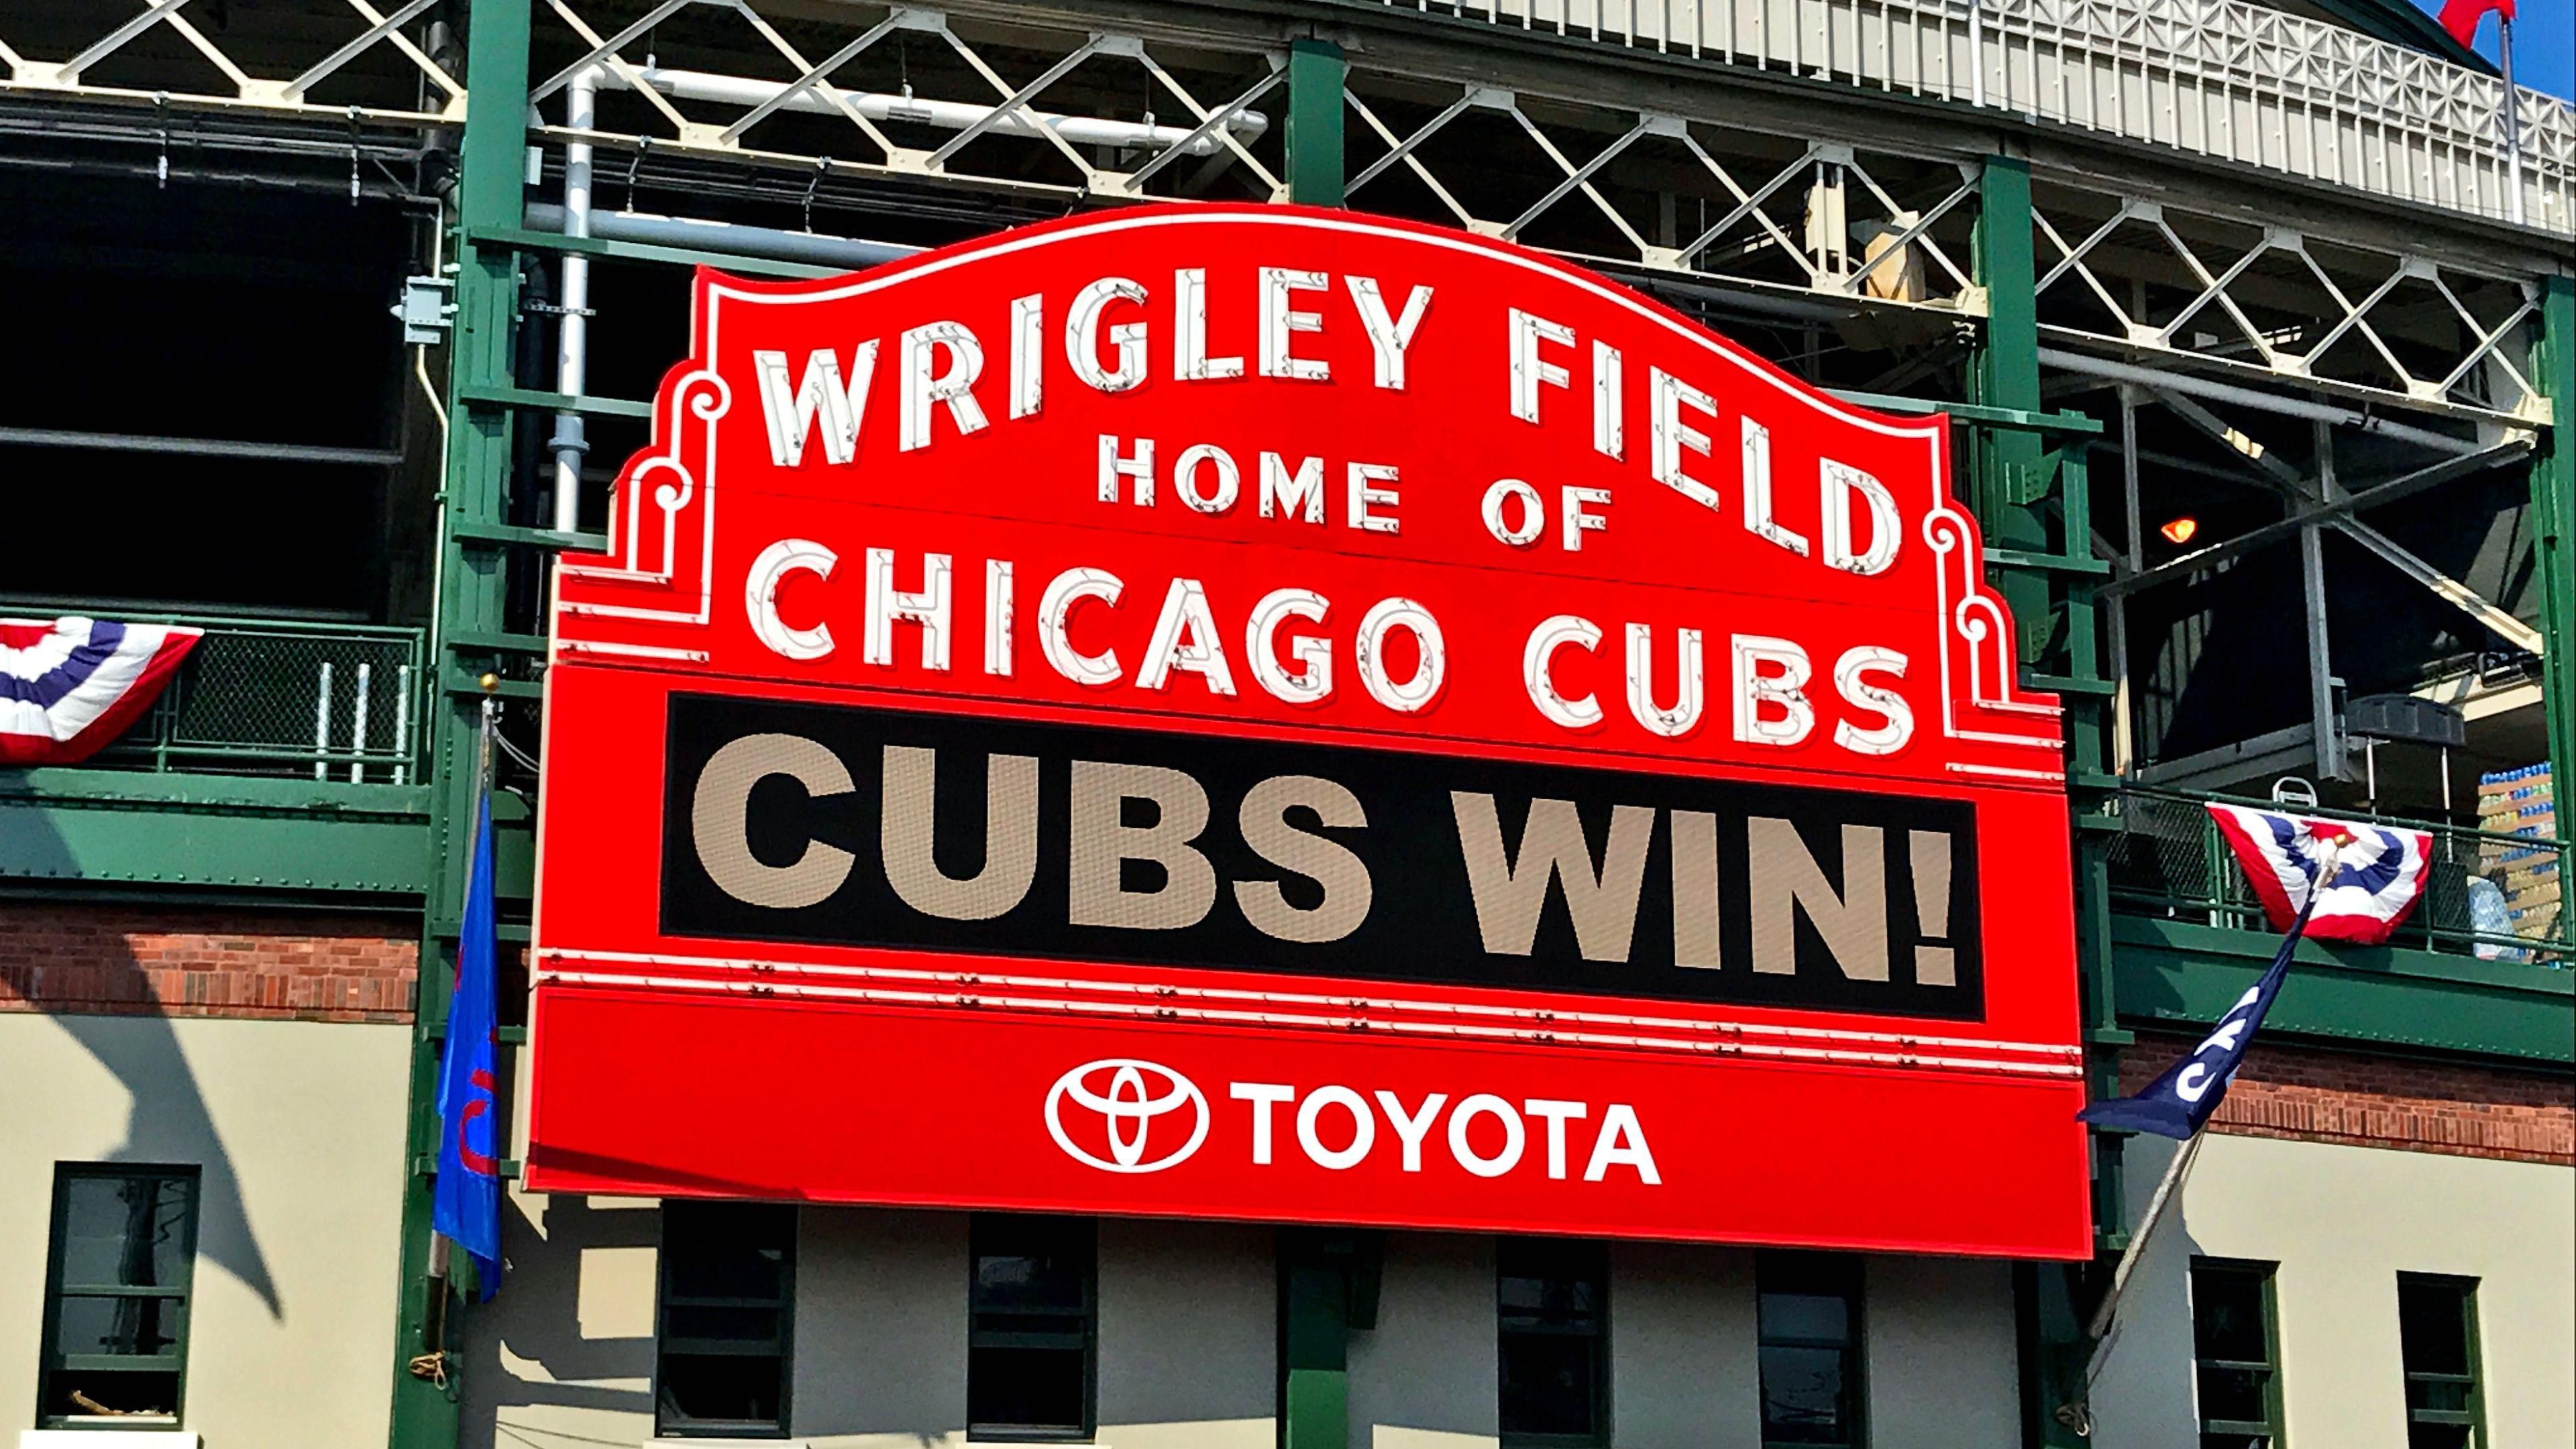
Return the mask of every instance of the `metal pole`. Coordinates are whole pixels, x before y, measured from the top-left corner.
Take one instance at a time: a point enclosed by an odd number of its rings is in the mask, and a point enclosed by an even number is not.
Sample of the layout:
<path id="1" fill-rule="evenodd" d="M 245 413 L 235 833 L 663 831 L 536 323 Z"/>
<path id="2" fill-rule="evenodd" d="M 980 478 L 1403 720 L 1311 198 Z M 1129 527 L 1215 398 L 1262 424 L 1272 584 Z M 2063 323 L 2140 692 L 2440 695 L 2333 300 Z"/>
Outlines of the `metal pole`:
<path id="1" fill-rule="evenodd" d="M 2127 774 L 2137 760 L 2135 704 L 2124 596 L 2115 594 L 2107 599 L 2106 624 L 2111 633 L 2109 654 L 2114 681 L 2113 714 L 2114 773 Z M 2118 389 L 2126 561 L 2132 575 L 2143 569 L 2143 512 L 2137 436 L 2137 388 L 2123 383 Z"/>
<path id="2" fill-rule="evenodd" d="M 2337 734 L 2332 685 L 2330 639 L 2323 572 L 2321 526 L 2312 522 L 2300 528 L 2303 606 L 2306 625 L 2306 648 L 2310 688 L 2315 766 L 2319 779 L 2341 779 L 2345 773 L 2342 747 Z M 2340 492 L 2335 480 L 2330 426 L 2321 420 L 2313 423 L 2318 479 L 2324 503 L 2339 502 Z"/>
<path id="3" fill-rule="evenodd" d="M 357 667 L 352 729 L 351 762 L 349 766 L 350 783 L 362 783 L 364 779 L 364 754 L 367 745 L 371 678 L 371 663 L 361 662 Z"/>
<path id="4" fill-rule="evenodd" d="M 1970 0 L 1969 13 L 1970 30 L 1971 90 L 1971 104 L 1981 107 L 1986 105 L 1984 0 Z"/>
<path id="5" fill-rule="evenodd" d="M 315 759 L 312 768 L 314 780 L 325 780 L 328 774 L 327 756 L 329 749 L 329 715 L 333 690 L 332 683 L 333 665 L 326 659 L 319 665 L 314 733 Z"/>
<path id="6" fill-rule="evenodd" d="M 2037 350 L 2038 362 L 2049 367 L 2112 381 L 2129 382 L 2213 401 L 2225 402 L 2287 416 L 2326 421 L 2452 453 L 2465 454 L 2480 451 L 2486 444 L 2397 423 L 2378 415 L 2205 379 L 2192 375 L 2098 358 L 2057 348 L 2042 347 Z"/>
<path id="7" fill-rule="evenodd" d="M 2145 1246 L 2191 1166 L 2207 1131 L 2198 1131 L 2175 1152 L 2152 1195 L 2139 1224 L 2117 1264 L 2111 1284 L 2088 1327 L 2088 1336 L 2098 1342 L 2107 1332 L 2119 1300 Z"/>
<path id="8" fill-rule="evenodd" d="M 576 250 L 562 256 L 557 391 L 569 396 L 582 396 L 586 383 L 589 258 Z M 557 413 L 550 445 L 554 456 L 553 529 L 568 533 L 578 529 L 582 461 L 587 451 L 585 421 L 576 412 Z M 590 235 L 593 147 L 585 141 L 566 143 L 562 227 L 565 236 L 586 238 Z M 595 126 L 596 66 L 577 73 L 567 88 L 567 128 L 584 132 Z"/>
<path id="9" fill-rule="evenodd" d="M 2518 93 L 2515 85 L 2513 67 L 2513 21 L 2508 11 L 2500 21 L 2500 66 L 2503 91 L 2502 106 L 2508 165 L 2508 216 L 2517 226 L 2525 223 L 2521 158 Z"/>

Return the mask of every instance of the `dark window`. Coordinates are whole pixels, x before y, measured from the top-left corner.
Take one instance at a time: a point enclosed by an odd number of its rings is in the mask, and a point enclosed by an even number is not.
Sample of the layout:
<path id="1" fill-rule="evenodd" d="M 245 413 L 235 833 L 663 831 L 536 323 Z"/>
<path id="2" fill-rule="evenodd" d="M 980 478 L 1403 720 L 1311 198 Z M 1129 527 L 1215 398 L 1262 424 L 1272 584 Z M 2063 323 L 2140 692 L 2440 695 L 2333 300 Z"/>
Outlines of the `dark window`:
<path id="1" fill-rule="evenodd" d="M 1609 1420 L 1607 1268 L 1605 1254 L 1598 1244 L 1504 1239 L 1498 1246 L 1499 1430 L 1509 1444 L 1585 1446 L 1607 1443 Z"/>
<path id="2" fill-rule="evenodd" d="M 1856 1449 L 1865 1443 L 1862 1349 L 1862 1267 L 1858 1258 L 1778 1251 L 1761 1255 L 1757 1267 L 1759 1364 L 1764 1446 L 1839 1446 Z"/>
<path id="3" fill-rule="evenodd" d="M 176 1421 L 181 1410 L 199 1187 L 197 1168 L 61 1164 L 55 1176 L 38 1412 L 40 1424 Z"/>
<path id="4" fill-rule="evenodd" d="M 2484 1449 L 2483 1429 L 2476 1328 L 2475 1279 L 2402 1274 L 2397 1277 L 2402 1359 L 2406 1383 L 2409 1449 Z"/>
<path id="5" fill-rule="evenodd" d="M 782 1437 L 787 1429 L 796 1210 L 791 1205 L 669 1202 L 663 1208 L 659 1285 L 656 1433 L 665 1436 Z"/>
<path id="6" fill-rule="evenodd" d="M 1096 1236 L 1089 1219 L 994 1214 L 976 1216 L 971 1229 L 970 1331 L 968 1373 L 969 1438 L 1083 1440 L 1093 1434 L 1096 1324 Z"/>
<path id="7" fill-rule="evenodd" d="M 2195 1259 L 2189 1268 L 2201 1449 L 2277 1449 L 2283 1439 L 2277 1334 L 2274 1313 L 2272 1264 Z"/>

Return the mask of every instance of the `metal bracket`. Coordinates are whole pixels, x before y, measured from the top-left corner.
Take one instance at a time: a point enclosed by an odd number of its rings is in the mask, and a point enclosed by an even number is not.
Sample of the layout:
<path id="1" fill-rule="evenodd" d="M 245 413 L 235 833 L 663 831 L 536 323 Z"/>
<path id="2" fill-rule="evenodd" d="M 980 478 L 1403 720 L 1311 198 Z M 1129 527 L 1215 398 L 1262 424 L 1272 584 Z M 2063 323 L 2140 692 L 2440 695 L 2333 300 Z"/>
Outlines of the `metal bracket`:
<path id="1" fill-rule="evenodd" d="M 457 309 L 454 299 L 455 280 L 452 276 L 407 276 L 399 301 L 388 312 L 403 323 L 405 344 L 433 345 L 444 341 L 452 326 Z"/>

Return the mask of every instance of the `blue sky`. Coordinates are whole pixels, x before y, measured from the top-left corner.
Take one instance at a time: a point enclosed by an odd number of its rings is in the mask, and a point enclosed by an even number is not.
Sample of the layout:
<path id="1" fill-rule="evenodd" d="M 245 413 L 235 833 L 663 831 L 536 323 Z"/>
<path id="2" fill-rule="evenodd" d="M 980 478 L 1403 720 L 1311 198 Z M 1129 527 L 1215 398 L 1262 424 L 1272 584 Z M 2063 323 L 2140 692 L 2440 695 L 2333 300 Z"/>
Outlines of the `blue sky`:
<path id="1" fill-rule="evenodd" d="M 2570 72 L 2576 65 L 2576 0 L 2519 0 L 2519 11 L 2515 26 L 2516 83 L 2563 97 L 2576 97 L 2576 75 Z M 2497 58 L 2499 23 L 2492 14 L 2482 21 L 2475 49 L 2492 61 Z M 2441 8 L 2440 0 L 2414 0 L 2421 9 L 2437 15 Z"/>

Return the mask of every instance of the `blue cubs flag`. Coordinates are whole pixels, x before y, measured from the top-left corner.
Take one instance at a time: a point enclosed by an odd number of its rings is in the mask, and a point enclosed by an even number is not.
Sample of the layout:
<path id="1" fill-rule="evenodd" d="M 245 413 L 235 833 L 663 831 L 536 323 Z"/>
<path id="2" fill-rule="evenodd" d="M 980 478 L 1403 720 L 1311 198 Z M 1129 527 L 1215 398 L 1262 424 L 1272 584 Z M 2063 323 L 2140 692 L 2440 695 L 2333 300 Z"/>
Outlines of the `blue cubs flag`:
<path id="1" fill-rule="evenodd" d="M 2185 1140 L 2196 1134 L 2220 1105 L 2243 1056 L 2280 989 L 2315 902 L 2313 893 L 2262 977 L 2238 999 L 2212 1031 L 2191 1052 L 2134 1095 L 2095 1103 L 2078 1114 L 2080 1121 Z"/>
<path id="2" fill-rule="evenodd" d="M 491 1299 L 501 1278 L 499 1217 L 500 1191 L 494 1052 L 497 1003 L 493 841 L 489 793 L 480 798 L 460 935 L 458 967 L 445 1030 L 437 1101 L 441 1130 L 433 1204 L 433 1228 L 472 1258 L 481 1300 Z"/>

